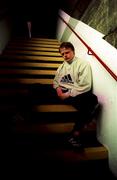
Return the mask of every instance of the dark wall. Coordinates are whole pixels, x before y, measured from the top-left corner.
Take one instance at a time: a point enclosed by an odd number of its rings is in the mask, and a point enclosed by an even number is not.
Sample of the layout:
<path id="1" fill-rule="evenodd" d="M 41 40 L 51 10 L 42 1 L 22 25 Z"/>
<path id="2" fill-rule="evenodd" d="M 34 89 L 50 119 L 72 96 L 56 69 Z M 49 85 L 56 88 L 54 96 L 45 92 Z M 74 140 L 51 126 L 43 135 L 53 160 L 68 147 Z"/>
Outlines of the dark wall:
<path id="1" fill-rule="evenodd" d="M 26 36 L 28 31 L 26 22 L 29 21 L 33 22 L 32 23 L 32 35 L 38 37 L 36 36 L 47 37 L 56 37 L 56 30 L 58 10 L 61 9 L 63 10 L 71 16 L 76 18 L 78 19 L 81 17 L 88 5 L 91 0 L 46 0 L 48 1 L 40 0 L 31 0 L 33 1 L 25 0 L 16 0 L 18 1 L 10 0 L 11 1 L 6 0 L 9 8 L 9 12 L 13 21 L 13 35 L 20 36 Z"/>
<path id="2" fill-rule="evenodd" d="M 80 19 L 85 11 L 92 0 L 63 0 L 63 3 L 61 3 L 61 8 L 67 13 L 71 16 L 77 19 Z"/>
<path id="3" fill-rule="evenodd" d="M 50 37 L 55 36 L 57 19 L 58 11 L 60 7 L 60 1 L 55 0 L 57 1 L 52 0 L 46 1 L 33 0 L 32 3 L 30 1 L 26 0 L 20 0 L 16 1 L 12 1 L 12 3 L 9 3 L 9 7 L 11 16 L 13 20 L 14 33 L 12 34 L 19 35 L 25 35 L 27 32 L 27 27 L 26 23 L 27 21 L 31 21 L 32 23 L 32 32 L 33 36 L 39 36 L 43 37 L 50 36 Z"/>
<path id="4" fill-rule="evenodd" d="M 116 48 L 117 48 L 117 0 L 92 0 L 92 1 L 86 12 L 83 15 L 81 19 L 81 21 L 82 21 L 105 35 L 104 39 L 107 41 Z"/>
<path id="5" fill-rule="evenodd" d="M 116 48 L 117 48 L 117 0 L 64 0 L 64 4 L 62 4 L 63 10 L 69 14 L 71 16 L 81 21 L 95 29 L 100 32 L 104 34 L 104 39 Z"/>

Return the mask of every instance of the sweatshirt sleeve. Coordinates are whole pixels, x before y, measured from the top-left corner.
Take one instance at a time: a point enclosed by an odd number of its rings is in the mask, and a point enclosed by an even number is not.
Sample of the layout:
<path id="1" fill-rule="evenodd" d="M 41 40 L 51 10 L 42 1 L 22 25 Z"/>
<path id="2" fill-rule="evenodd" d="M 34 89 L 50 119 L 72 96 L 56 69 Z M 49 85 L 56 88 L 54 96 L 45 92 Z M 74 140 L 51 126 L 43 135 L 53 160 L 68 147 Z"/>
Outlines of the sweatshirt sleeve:
<path id="1" fill-rule="evenodd" d="M 53 82 L 53 88 L 56 89 L 59 87 L 59 82 L 60 76 L 59 78 L 60 74 L 60 70 L 62 65 L 60 65 L 57 70 L 55 74 L 55 76 Z"/>
<path id="2" fill-rule="evenodd" d="M 91 90 L 92 86 L 92 74 L 91 67 L 89 63 L 85 63 L 82 65 L 81 66 L 78 73 L 78 78 L 77 78 L 75 87 L 71 89 L 71 96 L 75 96 L 79 94 L 81 94 L 90 90 Z"/>

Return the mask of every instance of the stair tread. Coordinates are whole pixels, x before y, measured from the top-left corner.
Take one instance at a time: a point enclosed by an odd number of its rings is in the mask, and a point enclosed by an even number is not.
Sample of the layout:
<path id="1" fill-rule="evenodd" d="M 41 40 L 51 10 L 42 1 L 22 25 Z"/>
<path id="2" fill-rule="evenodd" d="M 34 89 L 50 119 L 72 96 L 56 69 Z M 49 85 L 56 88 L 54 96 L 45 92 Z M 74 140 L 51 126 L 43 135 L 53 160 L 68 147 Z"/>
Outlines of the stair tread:
<path id="1" fill-rule="evenodd" d="M 58 57 L 56 56 L 60 57 L 60 53 L 58 52 L 49 52 L 45 51 L 47 52 L 39 51 L 35 51 L 31 50 L 33 51 L 29 50 L 31 51 L 25 50 L 17 50 L 19 49 L 15 50 L 14 49 L 10 50 L 7 50 L 7 48 L 4 52 L 5 55 L 17 55 L 15 54 L 24 55 L 33 55 L 31 56 L 35 55 L 33 56 L 37 55 L 38 57 L 38 55 L 49 56 L 53 56 Z"/>
<path id="2" fill-rule="evenodd" d="M 35 69 L 37 70 L 27 69 L 5 69 L 7 70 L 3 69 L 1 70 L 0 71 L 0 76 L 2 74 L 3 75 L 7 75 L 5 74 L 10 75 L 15 75 L 19 74 L 20 75 L 24 74 L 31 75 L 54 75 L 56 71 L 57 70 L 39 70 Z"/>
<path id="3" fill-rule="evenodd" d="M 0 61 L 0 68 L 3 68 L 4 66 L 4 70 L 6 67 L 6 69 L 15 67 L 16 68 L 24 68 L 22 69 L 26 68 L 27 69 L 29 67 L 33 69 L 34 68 L 42 67 L 45 68 L 47 67 L 50 68 L 48 67 L 55 68 L 57 69 L 60 64 L 58 63 L 54 63 L 50 62 L 46 63 L 42 62 L 44 63 L 40 62 L 42 63 L 38 62 L 39 63 L 35 62 L 19 62 L 21 61 L 17 62 L 14 62 L 10 61 L 12 62 L 6 61 Z"/>
<path id="4" fill-rule="evenodd" d="M 30 39 L 24 39 L 18 38 L 20 39 L 15 39 L 11 41 L 13 42 L 22 43 L 20 42 L 25 43 L 26 42 L 30 43 L 34 43 L 37 44 L 35 43 L 47 44 L 51 44 L 56 45 L 57 43 L 57 45 L 61 43 L 57 41 L 52 41 L 51 39 L 49 40 L 48 38 L 47 42 L 45 39 L 45 41 L 42 39 L 38 39 L 34 38 Z"/>
<path id="5" fill-rule="evenodd" d="M 31 55 L 33 56 L 23 54 L 20 56 L 21 55 L 12 54 L 8 55 L 10 54 L 2 54 L 0 59 L 3 59 L 1 58 L 5 59 L 5 58 L 9 60 L 13 60 L 14 58 L 15 61 L 19 60 L 23 60 L 24 62 L 24 60 L 29 62 L 32 61 L 48 61 L 53 62 L 53 61 L 57 62 L 61 62 L 59 63 L 63 62 L 63 58 L 59 56 L 57 57 L 52 57 L 54 56 L 48 57 L 50 56 L 46 56 L 38 55 L 40 56 L 36 55 L 38 56 L 34 55 L 35 56 Z"/>
<path id="6" fill-rule="evenodd" d="M 11 50 L 11 51 L 15 49 L 15 50 L 19 50 L 19 51 L 23 50 L 27 50 L 31 51 L 29 50 L 38 51 L 44 51 L 48 52 L 46 51 L 53 52 L 59 52 L 58 49 L 59 48 L 51 47 L 32 47 L 28 46 L 30 47 L 24 46 L 9 46 L 5 49 L 7 50 Z"/>
<path id="7" fill-rule="evenodd" d="M 49 135 L 49 136 L 54 134 L 54 136 L 58 134 L 61 136 L 63 134 L 72 132 L 73 128 L 75 123 L 74 124 L 74 119 L 71 120 L 71 122 L 66 121 L 65 123 L 65 120 L 56 121 L 55 118 L 50 121 L 49 119 L 44 120 L 43 116 L 40 121 L 40 119 L 35 120 L 33 115 L 33 117 L 32 120 L 29 121 L 28 117 L 27 120 L 23 119 L 21 115 L 19 118 L 14 116 L 15 117 L 12 117 L 13 124 L 11 126 L 13 132 L 24 134 L 23 133 L 29 134 L 31 133 L 35 134 L 35 133 L 39 135 Z M 85 139 L 84 137 L 88 136 L 92 136 L 91 140 L 92 139 L 96 140 L 96 133 L 97 129 L 96 126 L 96 122 L 94 121 L 92 121 L 85 126 L 82 131 L 83 133 L 83 139 Z M 43 122 L 42 120 L 43 118 Z M 88 141 L 87 142 L 88 144 Z"/>
<path id="8" fill-rule="evenodd" d="M 71 105 L 57 104 L 46 104 L 42 105 L 35 105 L 37 106 L 34 105 L 33 109 L 34 107 L 34 111 L 39 112 L 75 112 L 78 110 L 76 108 Z"/>
<path id="9" fill-rule="evenodd" d="M 46 47 L 55 48 L 59 48 L 59 45 L 55 44 L 43 44 L 40 42 L 36 43 L 30 42 L 32 43 L 28 42 L 22 42 L 24 43 L 20 42 L 16 43 L 18 42 L 9 42 L 8 47 L 12 47 L 17 46 L 18 47 L 22 46 L 23 48 L 24 46 L 31 47 Z"/>
<path id="10" fill-rule="evenodd" d="M 36 156 L 47 156 L 51 158 L 56 159 L 56 158 L 60 160 L 60 159 L 65 161 L 68 162 L 72 162 L 85 161 L 92 160 L 107 159 L 108 155 L 108 152 L 106 148 L 96 140 L 92 140 L 87 137 L 89 136 L 85 137 L 85 141 L 83 141 L 83 145 L 84 147 L 83 151 L 78 151 L 74 149 L 67 144 L 67 138 L 68 134 L 64 134 L 60 135 L 60 134 L 54 136 L 52 135 L 47 136 L 45 135 L 38 136 L 36 133 L 33 137 L 33 134 L 27 134 L 29 135 L 23 134 L 15 134 L 14 138 L 14 142 L 20 147 L 24 147 L 24 148 L 33 146 L 33 148 L 37 150 L 37 152 Z M 87 144 L 87 140 L 89 141 Z M 13 137 L 12 140 L 13 142 Z"/>
<path id="11" fill-rule="evenodd" d="M 48 152 L 47 150 L 47 153 L 53 157 L 53 155 L 55 159 L 56 157 L 60 159 L 64 159 L 64 160 L 73 162 L 84 161 L 92 160 L 105 159 L 108 157 L 108 153 L 106 148 L 102 146 L 98 146 L 100 147 L 90 147 L 84 148 L 83 152 L 80 152 L 80 153 L 76 151 L 75 153 L 73 150 L 51 150 Z"/>

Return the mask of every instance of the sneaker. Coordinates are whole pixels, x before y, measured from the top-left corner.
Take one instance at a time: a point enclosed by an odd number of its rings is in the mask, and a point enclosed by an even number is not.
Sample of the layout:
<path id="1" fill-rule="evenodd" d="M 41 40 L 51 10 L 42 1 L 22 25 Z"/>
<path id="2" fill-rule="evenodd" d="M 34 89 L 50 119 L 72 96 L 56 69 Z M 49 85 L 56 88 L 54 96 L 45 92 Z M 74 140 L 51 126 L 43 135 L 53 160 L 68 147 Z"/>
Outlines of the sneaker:
<path id="1" fill-rule="evenodd" d="M 82 150 L 83 149 L 83 145 L 81 143 L 79 138 L 74 137 L 70 137 L 68 140 L 69 145 L 74 149 L 77 150 Z"/>
<path id="2" fill-rule="evenodd" d="M 23 116 L 18 112 L 12 117 L 13 122 L 20 122 L 25 120 Z"/>

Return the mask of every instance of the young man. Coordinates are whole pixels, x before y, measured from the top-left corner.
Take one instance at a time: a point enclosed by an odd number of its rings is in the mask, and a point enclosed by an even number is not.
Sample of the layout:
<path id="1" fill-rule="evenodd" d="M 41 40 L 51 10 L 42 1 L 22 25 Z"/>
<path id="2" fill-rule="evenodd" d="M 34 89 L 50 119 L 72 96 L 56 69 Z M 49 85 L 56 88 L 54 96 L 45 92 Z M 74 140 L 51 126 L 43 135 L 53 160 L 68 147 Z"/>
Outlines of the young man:
<path id="1" fill-rule="evenodd" d="M 58 68 L 53 82 L 53 86 L 56 90 L 58 96 L 63 102 L 67 104 L 71 104 L 76 108 L 78 109 L 78 116 L 72 134 L 69 139 L 69 143 L 73 146 L 78 148 L 82 146 L 80 139 L 81 131 L 87 122 L 91 120 L 92 116 L 92 112 L 93 112 L 95 107 L 98 103 L 97 97 L 92 93 L 92 76 L 91 67 L 88 61 L 82 60 L 75 56 L 75 50 L 73 45 L 69 42 L 64 42 L 59 46 L 59 51 L 63 58 L 64 58 L 64 62 Z"/>
<path id="2" fill-rule="evenodd" d="M 76 119 L 75 125 L 71 134 L 72 134 L 69 138 L 68 140 L 69 144 L 73 146 L 73 147 L 80 148 L 82 145 L 80 141 L 80 138 L 81 132 L 86 123 L 91 120 L 92 112 L 93 112 L 95 107 L 98 103 L 97 98 L 91 91 L 92 87 L 92 74 L 90 65 L 87 61 L 80 59 L 79 58 L 75 56 L 75 52 L 74 47 L 70 42 L 64 42 L 60 45 L 59 50 L 60 54 L 64 57 L 64 61 L 59 67 L 56 72 L 53 82 L 53 87 L 48 85 L 38 84 L 34 84 L 31 88 L 32 95 L 32 99 L 33 103 L 44 104 L 58 103 L 69 104 L 73 105 L 74 107 L 78 109 L 78 115 Z"/>

